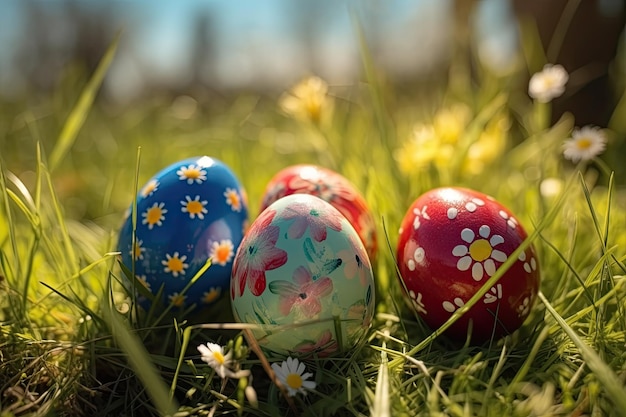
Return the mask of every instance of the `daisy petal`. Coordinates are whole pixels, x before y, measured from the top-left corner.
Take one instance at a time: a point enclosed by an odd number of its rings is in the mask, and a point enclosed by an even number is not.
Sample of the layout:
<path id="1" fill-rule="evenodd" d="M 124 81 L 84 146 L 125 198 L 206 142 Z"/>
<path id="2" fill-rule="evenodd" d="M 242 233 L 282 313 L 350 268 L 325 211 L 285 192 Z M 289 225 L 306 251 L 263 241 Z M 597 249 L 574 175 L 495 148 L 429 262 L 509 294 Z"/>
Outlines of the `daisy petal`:
<path id="1" fill-rule="evenodd" d="M 472 276 L 475 281 L 480 281 L 483 277 L 483 267 L 481 263 L 476 262 L 472 267 Z"/>
<path id="2" fill-rule="evenodd" d="M 472 261 L 472 259 L 470 256 L 466 256 L 458 260 L 457 265 L 457 269 L 461 271 L 465 271 L 469 269 L 471 265 Z"/>

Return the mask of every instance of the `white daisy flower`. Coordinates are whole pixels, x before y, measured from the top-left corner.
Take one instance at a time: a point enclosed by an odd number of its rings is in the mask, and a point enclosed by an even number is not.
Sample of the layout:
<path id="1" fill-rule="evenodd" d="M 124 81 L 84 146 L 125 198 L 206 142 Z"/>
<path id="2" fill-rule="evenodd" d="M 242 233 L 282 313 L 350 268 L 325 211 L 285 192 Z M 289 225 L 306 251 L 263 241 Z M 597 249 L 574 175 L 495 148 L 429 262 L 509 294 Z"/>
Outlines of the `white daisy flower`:
<path id="1" fill-rule="evenodd" d="M 460 271 L 468 271 L 471 267 L 472 278 L 476 281 L 481 281 L 485 273 L 489 276 L 493 276 L 497 270 L 495 262 L 504 263 L 507 259 L 507 255 L 503 252 L 495 248 L 506 240 L 500 235 L 491 233 L 491 228 L 487 225 L 483 225 L 479 227 L 478 237 L 472 229 L 464 228 L 461 232 L 461 238 L 466 244 L 457 245 L 453 249 L 452 254 L 460 258 L 457 262 L 457 269 Z"/>
<path id="2" fill-rule="evenodd" d="M 208 343 L 205 345 L 201 345 L 197 347 L 198 350 L 201 354 L 201 360 L 205 362 L 215 370 L 217 374 L 222 378 L 233 375 L 233 374 L 229 367 L 232 361 L 231 351 L 224 355 L 224 347 L 214 343 Z"/>
<path id="3" fill-rule="evenodd" d="M 529 82 L 528 92 L 531 97 L 542 103 L 547 103 L 560 96 L 564 93 L 566 84 L 569 78 L 569 75 L 562 65 L 558 65 L 546 64 L 541 72 L 533 74 Z"/>
<path id="4" fill-rule="evenodd" d="M 565 158 L 575 163 L 579 161 L 586 161 L 592 159 L 602 153 L 606 147 L 606 137 L 600 128 L 593 126 L 586 126 L 579 129 L 575 129 L 572 134 L 572 137 L 564 142 L 563 147 L 563 153 Z"/>
<path id="5" fill-rule="evenodd" d="M 289 357 L 279 365 L 273 362 L 272 367 L 278 379 L 287 389 L 289 396 L 294 396 L 298 393 L 306 394 L 306 390 L 311 390 L 316 387 L 316 383 L 307 379 L 313 376 L 313 374 L 308 372 L 305 373 L 306 367 L 296 359 Z"/>

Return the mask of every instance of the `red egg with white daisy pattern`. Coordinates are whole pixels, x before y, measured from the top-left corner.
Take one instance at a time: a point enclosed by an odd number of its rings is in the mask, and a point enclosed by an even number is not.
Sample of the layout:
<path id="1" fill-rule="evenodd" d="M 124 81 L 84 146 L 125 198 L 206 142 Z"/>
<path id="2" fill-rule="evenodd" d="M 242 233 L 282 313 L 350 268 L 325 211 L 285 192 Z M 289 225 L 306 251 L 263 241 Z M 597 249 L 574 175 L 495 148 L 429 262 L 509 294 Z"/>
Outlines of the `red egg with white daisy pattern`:
<path id="1" fill-rule="evenodd" d="M 365 246 L 371 261 L 375 258 L 377 248 L 376 227 L 373 215 L 369 209 L 365 199 L 350 181 L 336 172 L 329 169 L 314 165 L 294 165 L 279 171 L 268 183 L 262 199 L 261 211 L 282 197 L 293 194 L 307 194 L 316 196 L 329 203 L 343 214 L 357 232 Z"/>
<path id="2" fill-rule="evenodd" d="M 527 234 L 513 213 L 490 196 L 473 190 L 461 188 L 439 188 L 427 192 L 414 201 L 402 221 L 397 249 L 397 262 L 406 295 L 412 307 L 430 328 L 437 329 L 470 299 L 527 238 Z M 446 335 L 453 339 L 465 341 L 470 330 L 472 343 L 481 343 L 493 337 L 497 339 L 511 333 L 520 327 L 529 314 L 538 292 L 540 280 L 540 272 L 535 250 L 531 244 L 518 255 L 514 263 L 477 303 L 449 328 Z"/>

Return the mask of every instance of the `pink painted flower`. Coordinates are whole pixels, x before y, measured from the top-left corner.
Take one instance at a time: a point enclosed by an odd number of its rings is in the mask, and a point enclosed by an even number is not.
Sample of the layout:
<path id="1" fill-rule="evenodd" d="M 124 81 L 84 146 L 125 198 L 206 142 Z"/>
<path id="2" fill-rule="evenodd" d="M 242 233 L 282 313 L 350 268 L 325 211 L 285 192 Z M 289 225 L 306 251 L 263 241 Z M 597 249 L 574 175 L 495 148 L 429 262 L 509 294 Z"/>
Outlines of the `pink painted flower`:
<path id="1" fill-rule="evenodd" d="M 311 236 L 315 241 L 320 242 L 325 240 L 327 236 L 327 227 L 340 232 L 342 228 L 341 221 L 341 216 L 338 212 L 329 210 L 325 203 L 321 200 L 312 199 L 305 202 L 295 202 L 284 209 L 280 216 L 286 220 L 294 220 L 288 229 L 288 238 L 295 239 L 302 237 L 308 227 L 309 227 Z"/>
<path id="2" fill-rule="evenodd" d="M 233 266 L 232 277 L 237 280 L 239 291 L 239 297 L 243 294 L 246 284 L 252 293 L 256 296 L 262 295 L 266 287 L 265 271 L 275 269 L 283 265 L 287 262 L 287 252 L 275 246 L 279 236 L 280 228 L 271 224 L 276 212 L 273 210 L 266 210 L 258 218 L 248 232 L 239 250 Z"/>
<path id="3" fill-rule="evenodd" d="M 337 253 L 337 256 L 340 257 L 344 266 L 344 273 L 347 279 L 351 279 L 358 275 L 362 286 L 367 285 L 367 280 L 368 276 L 371 276 L 371 267 L 369 258 L 362 243 L 358 241 L 351 235 L 349 239 L 351 249 L 345 249 Z"/>
<path id="4" fill-rule="evenodd" d="M 269 288 L 272 293 L 279 295 L 279 309 L 282 315 L 286 315 L 290 314 L 292 310 L 298 311 L 307 318 L 311 318 L 321 312 L 322 306 L 320 298 L 332 294 L 333 285 L 332 280 L 328 277 L 322 277 L 314 281 L 308 268 L 301 266 L 294 271 L 293 278 L 293 282 L 281 280 L 274 281 L 269 284 Z"/>
<path id="5" fill-rule="evenodd" d="M 338 346 L 337 341 L 332 338 L 332 334 L 329 330 L 325 330 L 316 342 L 312 341 L 305 341 L 297 345 L 294 350 L 299 353 L 305 355 L 312 355 L 314 354 L 321 358 L 326 357 L 334 353 L 338 350 Z"/>

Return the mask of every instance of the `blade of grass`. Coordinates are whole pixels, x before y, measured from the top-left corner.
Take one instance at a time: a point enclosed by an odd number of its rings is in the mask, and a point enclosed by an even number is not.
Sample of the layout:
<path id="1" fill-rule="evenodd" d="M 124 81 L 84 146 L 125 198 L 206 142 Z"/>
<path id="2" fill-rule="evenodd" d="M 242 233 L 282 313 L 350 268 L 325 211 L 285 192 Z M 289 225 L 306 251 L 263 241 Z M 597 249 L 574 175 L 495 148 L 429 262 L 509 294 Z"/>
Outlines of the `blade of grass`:
<path id="1" fill-rule="evenodd" d="M 563 11 L 555 27 L 552 37 L 548 46 L 546 55 L 547 55 L 548 62 L 555 62 L 557 59 L 570 25 L 576 12 L 581 4 L 581 0 L 568 0 L 565 4 Z"/>
<path id="2" fill-rule="evenodd" d="M 76 104 L 70 113 L 60 133 L 49 159 L 49 168 L 52 173 L 57 168 L 72 146 L 91 109 L 97 93 L 112 62 L 122 33 L 118 32 L 113 41 L 109 46 L 94 73 L 81 93 Z"/>
<path id="3" fill-rule="evenodd" d="M 378 375 L 375 392 L 374 401 L 371 412 L 371 416 L 382 417 L 387 417 L 391 415 L 390 410 L 389 363 L 386 351 L 381 351 L 381 362 L 379 366 Z M 383 349 L 386 348 L 386 342 L 383 341 Z"/>
<path id="4" fill-rule="evenodd" d="M 105 254 L 100 258 L 92 262 L 84 267 L 67 279 L 58 283 L 57 290 L 64 288 L 70 284 L 74 281 L 79 279 L 82 276 L 86 274 L 91 271 L 99 265 L 109 260 L 118 256 L 120 252 L 110 252 Z M 42 282 L 40 283 L 52 289 L 46 282 Z M 45 296 L 40 299 L 38 303 L 40 303 L 44 301 L 46 297 Z"/>
<path id="5" fill-rule="evenodd" d="M 4 213 L 2 213 L 8 227 L 8 237 L 11 247 L 13 259 L 9 259 L 6 255 L 2 258 L 6 258 L 6 265 L 12 265 L 15 260 L 17 268 L 10 278 L 16 280 L 20 275 L 20 263 L 16 262 L 19 258 L 19 254 L 17 246 L 15 223 L 12 215 L 5 171 L 4 166 L 4 162 L 0 156 L 0 194 L 3 198 L 4 204 L 2 205 Z M 9 275 L 12 269 L 3 267 L 5 270 L 5 274 Z"/>
<path id="6" fill-rule="evenodd" d="M 603 235 L 601 226 L 591 198 L 591 193 L 584 179 L 583 173 L 579 171 L 578 174 L 579 178 L 583 191 L 584 196 L 588 206 L 595 230 L 602 244 L 602 248 L 603 254 L 606 250 L 607 240 L 607 234 Z M 604 221 L 606 222 L 605 227 L 608 227 L 608 218 Z M 609 188 L 609 199 L 611 192 Z M 608 204 L 610 207 L 610 200 Z M 607 211 L 607 216 L 609 213 Z"/>
<path id="7" fill-rule="evenodd" d="M 602 255 L 607 255 L 608 234 L 610 219 L 609 220 L 612 193 L 613 183 L 613 175 L 611 174 L 609 181 L 607 208 L 604 226 L 602 228 L 592 201 L 591 192 L 588 187 L 581 172 L 579 172 L 579 176 L 583 191 L 584 196 L 591 215 L 594 228 L 601 244 Z M 597 298 L 602 297 L 606 291 L 606 288 L 615 286 L 610 273 L 610 261 L 603 256 L 604 260 L 600 274 L 600 284 L 597 288 Z M 602 306 L 596 311 L 596 338 L 601 335 L 602 322 L 605 310 Z"/>
<path id="8" fill-rule="evenodd" d="M 177 411 L 178 407 L 177 402 L 169 396 L 168 388 L 162 380 L 158 371 L 149 358 L 149 354 L 137 336 L 132 333 L 120 318 L 117 312 L 112 308 L 106 309 L 105 307 L 103 316 L 110 326 L 112 334 L 122 350 L 126 353 L 129 363 L 143 384 L 147 392 L 161 415 L 172 415 Z"/>
<path id="9" fill-rule="evenodd" d="M 25 265 L 25 268 L 20 268 L 20 272 L 19 279 L 23 281 L 22 288 L 22 309 L 26 312 L 28 301 L 29 291 L 31 283 L 32 271 L 35 256 L 41 237 L 41 220 L 34 206 L 32 198 L 24 185 L 19 178 L 9 171 L 6 177 L 14 184 L 24 197 L 24 200 L 16 193 L 9 189 L 6 189 L 6 194 L 26 217 L 32 228 L 33 234 L 33 240 L 29 250 L 26 251 L 26 254 L 22 254 L 19 259 L 23 260 L 17 264 Z"/>
<path id="10" fill-rule="evenodd" d="M 576 270 L 554 244 L 549 241 L 542 236 L 541 238 L 545 245 L 549 248 L 560 258 L 563 263 L 569 270 L 574 276 L 578 282 L 581 286 L 585 295 L 590 303 L 596 310 L 595 302 L 593 296 L 591 292 L 585 284 L 585 283 Z"/>
<path id="11" fill-rule="evenodd" d="M 137 151 L 135 167 L 133 189 L 133 195 L 134 197 L 132 202 L 131 217 L 131 223 L 132 227 L 131 238 L 133 252 L 137 242 L 136 232 L 137 224 L 137 206 L 138 186 L 141 157 L 141 147 L 138 147 Z M 135 260 L 133 255 L 132 259 L 131 270 L 131 294 L 133 294 L 133 301 L 136 293 L 136 287 Z M 136 302 L 133 302 L 131 308 L 133 313 L 132 317 L 137 317 L 137 307 Z"/>
<path id="12" fill-rule="evenodd" d="M 64 272 L 70 275 L 75 273 L 76 269 L 79 265 L 77 256 L 75 251 L 66 225 L 62 207 L 57 197 L 50 173 L 47 169 L 45 165 L 40 165 L 41 172 L 44 177 L 47 186 L 50 192 L 51 203 L 50 205 L 58 227 L 61 233 L 62 242 L 64 253 L 65 266 L 69 269 Z"/>
<path id="13" fill-rule="evenodd" d="M 619 100 L 615 106 L 607 126 L 613 131 L 622 133 L 626 132 L 626 87 L 620 96 Z"/>
<path id="14" fill-rule="evenodd" d="M 191 338 L 191 334 L 193 327 L 189 326 L 184 329 L 182 339 L 181 348 L 176 369 L 172 381 L 170 388 L 169 397 L 171 401 L 174 397 L 174 395 L 178 380 L 180 370 L 183 364 L 185 354 Z"/>
<path id="15" fill-rule="evenodd" d="M 592 348 L 587 345 L 567 323 L 559 313 L 555 309 L 543 294 L 539 292 L 538 297 L 545 306 L 548 312 L 552 315 L 559 325 L 576 346 L 579 350 L 588 367 L 595 375 L 598 380 L 603 386 L 610 399 L 615 406 L 613 410 L 617 415 L 626 417 L 626 392 L 620 379 Z"/>

